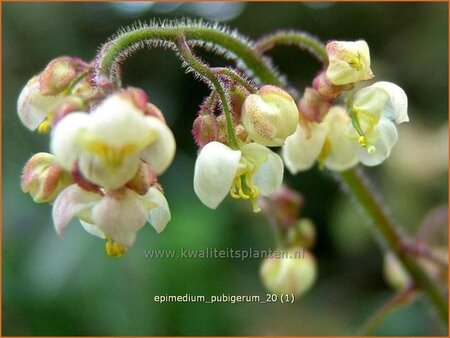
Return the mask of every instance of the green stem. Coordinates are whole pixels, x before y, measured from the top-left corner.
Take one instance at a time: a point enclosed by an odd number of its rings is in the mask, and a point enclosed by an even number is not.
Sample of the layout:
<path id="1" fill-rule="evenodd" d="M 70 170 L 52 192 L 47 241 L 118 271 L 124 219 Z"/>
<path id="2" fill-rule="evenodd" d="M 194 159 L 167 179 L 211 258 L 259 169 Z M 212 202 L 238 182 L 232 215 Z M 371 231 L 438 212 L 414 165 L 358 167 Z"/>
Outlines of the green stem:
<path id="1" fill-rule="evenodd" d="M 354 169 L 341 173 L 341 178 L 361 205 L 366 213 L 371 219 L 377 233 L 386 247 L 395 254 L 414 281 L 415 285 L 422 289 L 432 302 L 439 315 L 444 323 L 448 324 L 448 305 L 446 299 L 437 284 L 423 269 L 416 260 L 403 250 L 403 237 L 397 229 L 395 225 L 385 212 L 364 179 L 361 173 Z"/>
<path id="2" fill-rule="evenodd" d="M 177 42 L 177 46 L 180 53 L 184 61 L 194 70 L 213 85 L 220 98 L 222 107 L 225 115 L 227 128 L 227 132 L 230 145 L 233 149 L 238 149 L 238 146 L 235 135 L 232 121 L 231 112 L 225 92 L 222 86 L 212 70 L 196 58 L 192 53 L 184 38 L 180 38 Z"/>
<path id="3" fill-rule="evenodd" d="M 162 27 L 158 26 L 145 27 L 132 30 L 119 36 L 106 44 L 97 57 L 97 77 L 107 77 L 111 82 L 117 74 L 112 74 L 117 64 L 125 53 L 134 47 L 145 42 L 158 41 L 166 41 L 175 43 L 181 34 L 188 41 L 197 41 L 206 42 L 225 50 L 234 55 L 238 56 L 239 60 L 263 83 L 276 85 L 280 85 L 281 83 L 274 71 L 268 63 L 264 61 L 260 54 L 252 47 L 250 43 L 243 38 L 239 38 L 236 34 L 200 23 L 190 24 L 173 24 Z"/>
<path id="4" fill-rule="evenodd" d="M 327 53 L 323 44 L 319 40 L 304 32 L 290 31 L 282 31 L 269 35 L 261 39 L 256 43 L 256 47 L 259 52 L 263 53 L 269 50 L 278 45 L 292 45 L 297 46 L 302 49 L 305 49 L 311 52 L 318 60 L 324 64 L 328 62 L 328 58 Z"/>

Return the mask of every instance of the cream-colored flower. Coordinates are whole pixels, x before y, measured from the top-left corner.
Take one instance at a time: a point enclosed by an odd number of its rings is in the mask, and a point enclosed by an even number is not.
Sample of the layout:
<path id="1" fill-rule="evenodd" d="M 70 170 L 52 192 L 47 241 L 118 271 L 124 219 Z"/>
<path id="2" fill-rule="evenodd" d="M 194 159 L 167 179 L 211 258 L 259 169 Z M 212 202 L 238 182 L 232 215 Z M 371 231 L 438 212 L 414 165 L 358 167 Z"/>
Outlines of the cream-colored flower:
<path id="1" fill-rule="evenodd" d="M 329 111 L 325 118 L 322 122 L 301 122 L 298 127 L 296 133 L 288 138 L 282 150 L 282 157 L 287 167 L 292 174 L 310 169 L 317 160 L 328 169 L 336 171 L 342 171 L 350 168 L 357 164 L 358 160 L 356 154 L 358 149 L 356 144 L 346 135 L 347 127 L 350 123 L 350 119 L 346 113 L 344 108 L 340 106 L 333 106 Z"/>
<path id="2" fill-rule="evenodd" d="M 343 85 L 373 78 L 373 74 L 370 68 L 370 57 L 369 48 L 366 42 L 362 40 L 356 41 L 331 41 L 326 46 L 326 50 L 328 55 L 329 63 L 326 73 L 327 79 L 334 85 Z"/>
<path id="3" fill-rule="evenodd" d="M 89 181 L 105 188 L 116 189 L 121 187 L 134 176 L 138 168 L 140 159 L 148 163 L 157 174 L 164 172 L 172 161 L 175 153 L 175 142 L 173 134 L 166 124 L 156 117 L 146 115 L 125 98 L 116 93 L 107 98 L 93 111 L 89 114 L 79 112 L 71 113 L 60 121 L 53 130 L 51 148 L 57 159 L 66 170 L 72 170 L 77 164 L 81 173 Z"/>
<path id="4" fill-rule="evenodd" d="M 194 182 L 194 189 L 197 195 L 204 204 L 214 210 L 222 201 L 229 192 L 233 198 L 244 199 L 248 199 L 253 203 L 254 211 L 259 211 L 259 207 L 256 204 L 256 199 L 259 194 L 267 196 L 274 192 L 282 183 L 283 173 L 283 164 L 281 159 L 278 155 L 267 148 L 257 143 L 244 144 L 239 150 L 234 150 L 219 142 L 214 141 L 207 144 L 200 152 L 195 165 Z"/>
<path id="5" fill-rule="evenodd" d="M 404 91 L 398 86 L 389 82 L 378 82 L 356 92 L 351 102 L 349 109 L 349 114 L 352 120 L 352 126 L 349 126 L 347 133 L 351 139 L 358 140 L 362 146 L 358 151 L 358 157 L 363 164 L 370 166 L 374 166 L 383 162 L 389 155 L 398 138 L 395 124 L 409 121 L 407 110 L 407 97 Z"/>
<path id="6" fill-rule="evenodd" d="M 80 220 L 83 227 L 86 231 L 98 237 L 107 239 L 118 244 L 108 244 L 116 248 L 116 252 L 108 250 L 109 254 L 116 255 L 132 246 L 135 241 L 137 233 L 147 221 L 153 226 L 158 233 L 164 230 L 171 217 L 167 202 L 163 194 L 156 187 L 151 187 L 146 195 L 142 196 L 129 189 L 111 190 L 102 195 L 84 190 L 74 183 L 61 192 L 55 201 L 53 208 L 53 220 L 57 233 L 61 235 L 71 220 L 76 217 Z"/>
<path id="7" fill-rule="evenodd" d="M 267 85 L 260 88 L 257 93 L 247 96 L 242 107 L 241 116 L 242 123 L 246 131 L 252 140 L 260 144 L 267 146 L 279 146 L 283 145 L 286 138 L 294 133 L 298 122 L 299 114 L 296 104 L 292 97 L 285 91 L 275 86 Z"/>

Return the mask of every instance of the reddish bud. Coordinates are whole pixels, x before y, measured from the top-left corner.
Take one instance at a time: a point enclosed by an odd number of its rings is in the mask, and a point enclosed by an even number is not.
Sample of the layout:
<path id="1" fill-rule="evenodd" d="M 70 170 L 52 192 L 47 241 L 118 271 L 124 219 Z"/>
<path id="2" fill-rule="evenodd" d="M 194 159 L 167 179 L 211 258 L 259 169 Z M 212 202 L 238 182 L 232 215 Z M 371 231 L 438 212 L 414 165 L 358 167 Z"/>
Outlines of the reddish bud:
<path id="1" fill-rule="evenodd" d="M 57 164 L 54 156 L 48 153 L 37 153 L 29 159 L 24 168 L 21 178 L 21 185 L 22 191 L 30 194 L 35 202 L 40 203 L 47 202 L 51 203 L 63 189 L 72 183 L 70 174 L 65 171 Z"/>
<path id="2" fill-rule="evenodd" d="M 199 116 L 194 120 L 192 132 L 194 137 L 195 142 L 200 149 L 208 143 L 219 139 L 219 125 L 216 119 L 213 115 L 209 114 L 204 114 Z"/>
<path id="3" fill-rule="evenodd" d="M 340 95 L 342 91 L 347 91 L 353 88 L 354 84 L 338 85 L 334 85 L 328 81 L 326 77 L 325 72 L 321 72 L 313 79 L 313 87 L 322 95 L 327 98 L 331 99 L 335 98 Z"/>
<path id="4" fill-rule="evenodd" d="M 42 95 L 56 95 L 68 88 L 68 87 L 79 74 L 88 68 L 87 64 L 78 58 L 64 57 L 60 57 L 51 61 L 40 75 L 39 77 L 40 89 Z"/>

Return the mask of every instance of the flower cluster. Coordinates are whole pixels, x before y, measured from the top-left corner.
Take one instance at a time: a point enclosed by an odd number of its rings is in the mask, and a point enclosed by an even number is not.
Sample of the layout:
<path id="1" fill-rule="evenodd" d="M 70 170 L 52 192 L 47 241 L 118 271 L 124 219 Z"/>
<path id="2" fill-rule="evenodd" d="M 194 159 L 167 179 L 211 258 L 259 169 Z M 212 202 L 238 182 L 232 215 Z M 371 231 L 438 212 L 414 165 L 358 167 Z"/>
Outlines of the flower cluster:
<path id="1" fill-rule="evenodd" d="M 232 144 L 227 133 L 226 117 L 221 113 L 218 117 L 214 113 L 214 105 L 207 100 L 200 110 L 199 116 L 194 123 L 193 133 L 197 144 L 201 149 L 196 162 L 194 178 L 194 189 L 197 195 L 206 206 L 215 209 L 229 193 L 233 198 L 251 201 L 255 212 L 260 210 L 256 200 L 259 195 L 268 196 L 281 186 L 283 175 L 283 164 L 279 155 L 269 149 L 268 146 L 282 146 L 287 138 L 294 133 L 298 122 L 298 110 L 292 97 L 285 91 L 277 87 L 267 85 L 262 87 L 255 93 L 251 94 L 242 89 L 234 91 L 231 100 L 233 104 L 233 128 L 236 132 L 237 138 L 237 144 Z"/>
<path id="2" fill-rule="evenodd" d="M 147 95 L 140 89 L 128 88 L 105 94 L 93 86 L 90 80 L 89 65 L 76 59 L 64 57 L 52 61 L 43 72 L 29 81 L 19 96 L 18 113 L 25 126 L 32 130 L 47 131 L 51 128 L 51 153 L 39 153 L 33 156 L 25 166 L 22 177 L 22 188 L 24 192 L 29 192 L 36 202 L 53 203 L 53 220 L 57 233 L 61 234 L 73 218 L 78 218 L 86 231 L 106 240 L 106 253 L 111 256 L 121 256 L 135 241 L 137 233 L 147 221 L 160 233 L 170 220 L 170 209 L 156 178 L 170 166 L 175 153 L 175 139 L 160 110 L 148 101 Z"/>
<path id="3" fill-rule="evenodd" d="M 407 106 L 407 97 L 404 91 L 398 86 L 389 82 L 377 82 L 344 97 L 346 105 L 333 104 L 333 100 L 344 92 L 352 89 L 357 82 L 371 79 L 373 75 L 370 66 L 370 59 L 368 47 L 364 41 L 348 42 L 331 41 L 326 47 L 329 60 L 328 68 L 317 76 L 313 82 L 313 87 L 306 88 L 303 96 L 298 103 L 300 114 L 299 122 L 296 131 L 292 136 L 288 137 L 282 150 L 282 155 L 287 168 L 293 173 L 310 169 L 317 161 L 320 166 L 336 171 L 344 171 L 360 163 L 369 166 L 374 166 L 380 164 L 390 155 L 391 151 L 397 140 L 397 133 L 396 124 L 408 121 Z"/>

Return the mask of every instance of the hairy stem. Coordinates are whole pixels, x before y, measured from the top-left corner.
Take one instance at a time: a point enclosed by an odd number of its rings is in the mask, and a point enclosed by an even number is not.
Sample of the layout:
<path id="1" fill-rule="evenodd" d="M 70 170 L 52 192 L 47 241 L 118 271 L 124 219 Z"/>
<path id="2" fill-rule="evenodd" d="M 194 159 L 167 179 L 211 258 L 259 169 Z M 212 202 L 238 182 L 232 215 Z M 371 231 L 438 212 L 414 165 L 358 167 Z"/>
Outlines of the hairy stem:
<path id="1" fill-rule="evenodd" d="M 233 125 L 230 107 L 224 90 L 218 79 L 216 77 L 213 71 L 199 60 L 192 53 L 184 38 L 180 38 L 177 42 L 177 46 L 180 53 L 184 61 L 195 71 L 202 77 L 211 83 L 219 96 L 226 120 L 228 139 L 231 147 L 238 150 L 238 146 L 235 135 Z"/>
<path id="2" fill-rule="evenodd" d="M 237 73 L 227 68 L 212 68 L 213 71 L 218 74 L 228 77 L 237 83 L 239 83 L 251 93 L 255 93 L 257 90 L 255 87 Z"/>
<path id="3" fill-rule="evenodd" d="M 313 54 L 320 62 L 324 63 L 328 63 L 328 57 L 324 46 L 321 41 L 304 32 L 292 31 L 279 31 L 281 32 L 276 32 L 260 39 L 256 44 L 256 48 L 261 54 L 273 48 L 278 45 L 289 45 L 298 46 L 299 48 L 307 50 Z"/>
<path id="4" fill-rule="evenodd" d="M 135 46 L 146 42 L 157 41 L 167 41 L 175 44 L 180 35 L 184 36 L 187 41 L 199 41 L 211 44 L 227 51 L 238 57 L 241 62 L 252 72 L 254 77 L 259 79 L 262 83 L 266 83 L 276 85 L 282 84 L 268 63 L 264 61 L 261 55 L 252 48 L 252 44 L 223 29 L 220 29 L 200 23 L 190 24 L 180 24 L 174 23 L 165 27 L 157 26 L 158 25 L 133 29 L 126 33 L 121 34 L 116 38 L 104 45 L 97 58 L 97 78 L 107 78 L 112 82 L 114 78 L 117 74 L 113 74 L 117 62 L 119 62 L 123 54 Z"/>
<path id="5" fill-rule="evenodd" d="M 436 310 L 444 323 L 448 323 L 448 307 L 447 302 L 437 283 L 428 275 L 413 257 L 403 250 L 403 237 L 395 225 L 383 209 L 366 182 L 361 173 L 354 169 L 341 173 L 342 180 L 350 190 L 362 207 L 364 211 L 370 218 L 379 237 L 386 248 L 394 253 L 405 268 L 414 281 L 414 285 L 422 289 L 433 303 Z"/>

